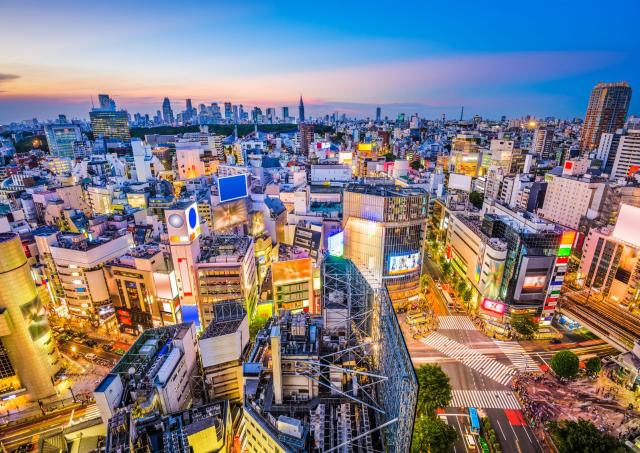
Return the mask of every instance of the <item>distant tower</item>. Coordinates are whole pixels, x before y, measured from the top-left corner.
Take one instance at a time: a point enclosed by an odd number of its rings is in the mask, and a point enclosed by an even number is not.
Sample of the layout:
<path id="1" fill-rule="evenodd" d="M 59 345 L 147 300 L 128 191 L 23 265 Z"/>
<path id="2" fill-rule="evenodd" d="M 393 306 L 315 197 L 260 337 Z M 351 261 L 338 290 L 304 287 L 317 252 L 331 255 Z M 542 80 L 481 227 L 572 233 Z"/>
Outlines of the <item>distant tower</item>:
<path id="1" fill-rule="evenodd" d="M 165 97 L 162 104 L 162 110 L 164 122 L 167 123 L 172 124 L 174 120 L 173 113 L 169 99 Z"/>
<path id="2" fill-rule="evenodd" d="M 460 121 L 464 120 L 463 119 L 464 111 L 464 106 L 462 106 L 461 109 L 460 117 Z"/>
<path id="3" fill-rule="evenodd" d="M 376 110 L 376 122 L 379 123 L 380 123 L 381 119 L 381 107 L 377 107 Z"/>
<path id="4" fill-rule="evenodd" d="M 29 264 L 18 235 L 11 233 L 2 233 L 0 237 L 0 300 L 0 311 L 3 315 L 3 322 L 0 331 L 0 378 L 16 377 L 17 381 L 13 387 L 26 389 L 30 400 L 38 400 L 55 394 L 56 390 L 53 384 L 53 378 L 62 365 L 49 326 L 46 312 L 34 283 Z"/>
<path id="5" fill-rule="evenodd" d="M 186 99 L 186 119 L 189 120 L 194 116 L 194 111 L 192 103 L 192 99 Z"/>
<path id="6" fill-rule="evenodd" d="M 300 96 L 299 109 L 299 122 L 304 124 L 305 120 L 304 104 L 303 101 L 302 96 Z"/>

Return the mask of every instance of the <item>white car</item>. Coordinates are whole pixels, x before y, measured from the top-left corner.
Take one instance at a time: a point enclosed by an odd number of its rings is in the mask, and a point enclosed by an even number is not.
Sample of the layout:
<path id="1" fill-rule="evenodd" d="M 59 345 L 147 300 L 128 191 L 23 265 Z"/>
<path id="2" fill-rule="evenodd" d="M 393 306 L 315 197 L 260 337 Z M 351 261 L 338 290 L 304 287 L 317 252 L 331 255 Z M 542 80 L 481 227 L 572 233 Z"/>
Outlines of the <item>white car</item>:
<path id="1" fill-rule="evenodd" d="M 84 357 L 86 360 L 93 361 L 97 358 L 96 354 L 92 353 L 88 353 L 84 355 Z"/>

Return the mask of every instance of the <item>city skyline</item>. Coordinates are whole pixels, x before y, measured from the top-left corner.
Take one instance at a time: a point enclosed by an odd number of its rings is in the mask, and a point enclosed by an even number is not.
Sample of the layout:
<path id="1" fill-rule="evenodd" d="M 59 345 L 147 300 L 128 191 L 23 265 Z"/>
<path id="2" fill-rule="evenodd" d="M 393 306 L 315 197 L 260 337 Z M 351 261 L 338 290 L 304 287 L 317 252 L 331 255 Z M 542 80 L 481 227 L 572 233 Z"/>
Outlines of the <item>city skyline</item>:
<path id="1" fill-rule="evenodd" d="M 59 113 L 85 119 L 98 93 L 109 92 L 121 108 L 134 112 L 155 114 L 166 96 L 180 110 L 188 97 L 196 104 L 225 101 L 266 107 L 295 106 L 302 93 L 308 115 L 315 116 L 338 112 L 353 116 L 374 118 L 376 106 L 382 106 L 382 115 L 392 117 L 403 111 L 437 119 L 443 114 L 456 118 L 464 105 L 466 118 L 476 114 L 493 118 L 531 114 L 536 116 L 583 117 L 590 89 L 599 81 L 626 81 L 633 87 L 640 83 L 639 45 L 633 38 L 632 18 L 639 5 L 629 1 L 617 21 L 601 23 L 598 10 L 577 1 L 554 5 L 554 9 L 471 4 L 464 5 L 465 15 L 475 21 L 460 22 L 455 10 L 442 4 L 416 4 L 397 10 L 382 9 L 373 4 L 327 4 L 321 9 L 280 2 L 272 5 L 219 3 L 213 6 L 191 1 L 181 5 L 180 16 L 169 5 L 125 4 L 83 6 L 67 1 L 53 7 L 21 2 L 1 6 L 0 37 L 11 46 L 4 46 L 0 71 L 0 124 L 34 117 L 53 118 Z M 632 98 L 629 115 L 638 114 L 638 101 Z M 598 33 L 593 33 L 593 22 L 599 21 Z M 27 17 L 33 27 L 23 27 Z"/>

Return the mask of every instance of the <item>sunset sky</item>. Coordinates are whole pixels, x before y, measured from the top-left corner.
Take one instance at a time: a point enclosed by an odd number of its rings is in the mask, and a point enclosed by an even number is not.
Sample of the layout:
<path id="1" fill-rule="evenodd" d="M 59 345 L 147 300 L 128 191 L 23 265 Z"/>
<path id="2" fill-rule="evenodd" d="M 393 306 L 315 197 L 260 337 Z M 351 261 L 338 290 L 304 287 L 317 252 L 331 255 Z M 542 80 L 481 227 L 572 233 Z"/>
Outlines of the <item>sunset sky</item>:
<path id="1" fill-rule="evenodd" d="M 614 1 L 609 9 L 602 1 L 508 2 L 447 1 L 367 2 L 324 1 L 310 2 L 137 1 L 43 2 L 2 0 L 0 10 L 0 124 L 35 117 L 46 119 L 64 113 L 71 117 L 85 117 L 98 93 L 108 93 L 129 112 L 155 113 L 165 95 L 170 98 L 175 112 L 184 109 L 184 98 L 191 97 L 195 104 L 227 101 L 264 107 L 295 106 L 301 93 L 311 115 L 336 112 L 372 117 L 378 104 L 386 115 L 417 112 L 428 117 L 457 116 L 463 104 L 466 117 L 477 113 L 489 117 L 526 115 L 571 117 L 583 116 L 591 87 L 599 81 L 628 81 L 635 90 L 630 113 L 640 114 L 640 39 L 637 32 L 640 3 L 636 0 Z"/>

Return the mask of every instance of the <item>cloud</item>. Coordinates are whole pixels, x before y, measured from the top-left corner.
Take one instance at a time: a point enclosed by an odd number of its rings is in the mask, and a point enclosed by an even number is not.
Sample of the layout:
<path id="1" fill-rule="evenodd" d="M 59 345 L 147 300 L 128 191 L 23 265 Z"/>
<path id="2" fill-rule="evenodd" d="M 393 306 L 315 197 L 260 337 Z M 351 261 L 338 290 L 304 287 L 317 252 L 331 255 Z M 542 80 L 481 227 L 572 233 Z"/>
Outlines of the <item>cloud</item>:
<path id="1" fill-rule="evenodd" d="M 20 78 L 20 76 L 18 75 L 12 74 L 0 73 L 0 83 L 1 83 L 13 80 Z"/>

